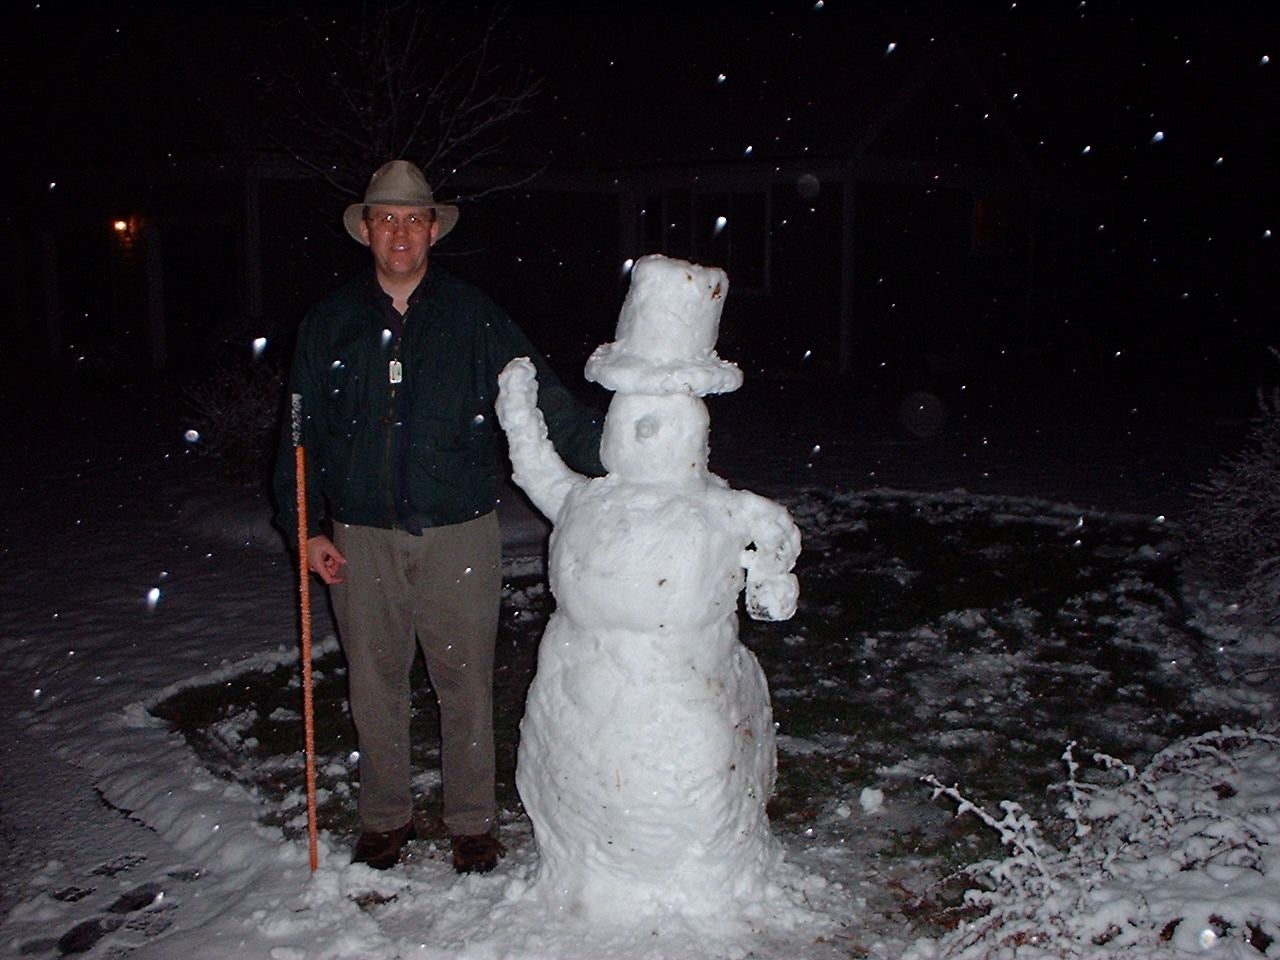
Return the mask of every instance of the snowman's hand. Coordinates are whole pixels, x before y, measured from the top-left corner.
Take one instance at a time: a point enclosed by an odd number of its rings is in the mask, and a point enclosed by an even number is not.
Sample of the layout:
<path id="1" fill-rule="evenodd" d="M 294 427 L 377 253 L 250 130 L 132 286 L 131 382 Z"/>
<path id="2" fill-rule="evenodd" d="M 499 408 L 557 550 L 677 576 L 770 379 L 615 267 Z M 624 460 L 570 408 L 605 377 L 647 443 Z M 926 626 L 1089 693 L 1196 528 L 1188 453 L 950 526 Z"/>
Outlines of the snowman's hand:
<path id="1" fill-rule="evenodd" d="M 774 502 L 747 492 L 733 491 L 740 514 L 744 518 L 752 546 L 743 551 L 741 561 L 746 571 L 746 593 L 747 611 L 754 619 L 788 620 L 795 612 L 799 590 L 797 578 L 791 573 L 801 549 L 800 531 L 785 508 Z"/>
<path id="2" fill-rule="evenodd" d="M 760 620 L 781 621 L 789 619 L 796 613 L 799 591 L 798 580 L 794 574 L 787 574 L 754 579 L 748 578 L 745 594 L 747 612 L 754 619 Z"/>
<path id="3" fill-rule="evenodd" d="M 527 357 L 519 357 L 510 361 L 498 377 L 499 393 L 495 406 L 500 424 L 509 435 L 513 432 L 538 432 L 538 427 L 534 421 L 541 418 L 537 405 L 538 386 L 535 366 Z M 542 424 L 541 433 L 546 436 L 545 424 Z"/>
<path id="4" fill-rule="evenodd" d="M 792 569 L 801 550 L 800 531 L 785 508 L 774 502 L 746 491 L 730 491 L 752 546 L 743 553 L 742 562 L 747 571 L 748 579 L 760 580 L 786 573 Z"/>
<path id="5" fill-rule="evenodd" d="M 509 452 L 513 468 L 512 477 L 544 515 L 554 523 L 569 491 L 577 484 L 587 479 L 567 468 L 549 438 L 544 416 L 537 406 L 538 389 L 535 366 L 528 358 L 520 357 L 510 361 L 498 377 L 499 393 L 495 406 L 499 421 L 507 436 Z"/>

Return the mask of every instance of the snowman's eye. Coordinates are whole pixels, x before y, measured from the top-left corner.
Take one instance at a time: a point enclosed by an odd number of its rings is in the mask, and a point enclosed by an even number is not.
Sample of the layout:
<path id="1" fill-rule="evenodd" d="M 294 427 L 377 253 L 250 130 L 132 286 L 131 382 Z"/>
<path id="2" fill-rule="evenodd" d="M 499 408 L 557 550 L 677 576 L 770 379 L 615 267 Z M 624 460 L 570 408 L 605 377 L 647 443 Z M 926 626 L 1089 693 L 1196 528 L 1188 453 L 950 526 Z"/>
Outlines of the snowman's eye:
<path id="1" fill-rule="evenodd" d="M 638 419 L 635 425 L 635 433 L 638 440 L 646 440 L 658 433 L 659 423 L 655 417 L 647 415 Z"/>

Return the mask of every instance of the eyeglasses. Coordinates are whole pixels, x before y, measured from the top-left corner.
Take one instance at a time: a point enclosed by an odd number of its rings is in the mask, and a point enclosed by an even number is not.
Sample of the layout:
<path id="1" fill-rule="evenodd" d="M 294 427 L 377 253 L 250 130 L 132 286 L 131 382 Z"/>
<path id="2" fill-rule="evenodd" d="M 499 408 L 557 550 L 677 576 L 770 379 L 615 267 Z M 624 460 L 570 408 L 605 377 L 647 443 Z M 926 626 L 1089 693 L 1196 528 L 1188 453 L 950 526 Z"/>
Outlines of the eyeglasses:
<path id="1" fill-rule="evenodd" d="M 394 231 L 398 225 L 402 227 L 407 231 L 416 233 L 426 231 L 435 220 L 435 214 L 433 210 L 426 213 L 411 213 L 400 216 L 389 213 L 376 216 L 370 215 L 364 217 L 371 227 L 390 232 Z"/>

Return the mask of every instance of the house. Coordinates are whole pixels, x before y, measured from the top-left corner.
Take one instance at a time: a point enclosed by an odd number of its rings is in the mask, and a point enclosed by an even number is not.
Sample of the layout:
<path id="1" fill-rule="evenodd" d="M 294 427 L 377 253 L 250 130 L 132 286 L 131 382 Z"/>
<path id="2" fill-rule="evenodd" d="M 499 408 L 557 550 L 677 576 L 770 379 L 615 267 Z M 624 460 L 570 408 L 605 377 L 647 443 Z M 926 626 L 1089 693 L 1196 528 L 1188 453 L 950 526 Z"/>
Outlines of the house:
<path id="1" fill-rule="evenodd" d="M 893 365 L 941 369 L 963 365 L 975 341 L 997 340 L 1016 350 L 1035 340 L 1031 317 L 1045 314 L 1045 302 L 1075 282 L 1075 249 L 1082 215 L 1072 194 L 1038 176 L 1023 145 L 960 48 L 935 42 L 886 67 L 882 58 L 856 60 L 830 80 L 821 126 L 803 130 L 804 151 L 787 153 L 764 145 L 712 160 L 601 164 L 590 168 L 551 164 L 522 190 L 493 200 L 480 216 L 517 225 L 497 262 L 538 260 L 537 246 L 555 250 L 536 267 L 551 300 L 572 304 L 586 299 L 602 318 L 586 317 L 591 345 L 611 333 L 629 261 L 654 251 L 723 266 L 732 282 L 720 336 L 726 354 L 746 359 L 753 368 L 784 374 L 816 370 L 841 374 Z M 481 189 L 497 175 L 517 180 L 521 170 L 464 170 L 457 185 Z M 556 232 L 562 224 L 593 226 L 590 243 L 574 245 Z M 724 121 L 695 152 L 714 153 L 731 127 Z M 556 285 L 565 256 L 589 269 L 572 271 L 571 284 Z M 633 119 L 627 131 L 643 143 L 643 118 Z M 613 291 L 588 293 L 598 277 Z M 646 137 L 660 136 L 661 116 Z"/>
<path id="2" fill-rule="evenodd" d="M 598 343 L 611 339 L 630 261 L 652 251 L 721 265 L 732 281 L 721 331 L 721 352 L 754 369 L 785 375 L 836 374 L 902 365 L 938 374 L 965 364 L 973 344 L 996 341 L 1016 347 L 1028 340 L 1037 297 L 1072 282 L 1072 203 L 1037 176 L 1025 149 L 961 50 L 938 41 L 894 56 L 837 58 L 809 125 L 784 143 L 733 147 L 733 110 L 726 108 L 695 137 L 681 135 L 685 156 L 650 160 L 627 141 L 660 141 L 670 118 L 658 110 L 642 135 L 642 117 L 632 117 L 612 151 L 573 148 L 552 163 L 522 161 L 467 167 L 451 177 L 441 196 L 483 193 L 498 184 L 521 183 L 466 207 L 467 226 L 437 252 L 492 291 L 570 369 Z M 313 297 L 365 262 L 337 223 L 341 203 L 287 157 L 234 149 L 70 172 L 37 201 L 40 238 L 12 271 L 26 315 L 43 314 L 43 339 L 52 348 L 96 341 L 157 367 L 208 356 L 220 342 L 284 341 Z M 760 104 L 738 104 L 760 115 Z"/>

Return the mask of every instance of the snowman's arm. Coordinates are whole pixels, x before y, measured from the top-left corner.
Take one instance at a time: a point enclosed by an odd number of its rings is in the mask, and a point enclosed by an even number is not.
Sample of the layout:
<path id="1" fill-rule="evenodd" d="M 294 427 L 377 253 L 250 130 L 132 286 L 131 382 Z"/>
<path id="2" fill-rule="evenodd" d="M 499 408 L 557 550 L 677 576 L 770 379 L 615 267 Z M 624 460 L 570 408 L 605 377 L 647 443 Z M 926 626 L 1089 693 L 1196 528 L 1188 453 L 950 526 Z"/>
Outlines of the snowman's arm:
<path id="1" fill-rule="evenodd" d="M 510 361 L 499 376 L 499 394 L 495 405 L 499 421 L 507 436 L 509 451 L 513 467 L 513 479 L 546 517 L 554 522 L 570 490 L 589 479 L 569 469 L 549 439 L 545 420 L 537 405 L 538 386 L 535 367 L 528 358 L 520 357 Z"/>
<path id="2" fill-rule="evenodd" d="M 786 620 L 795 614 L 799 591 L 798 581 L 792 571 L 801 548 L 800 531 L 785 508 L 771 500 L 743 491 L 733 491 L 735 510 L 743 521 L 752 545 L 743 551 L 741 562 L 746 571 L 746 605 L 748 614 L 757 620 Z"/>

